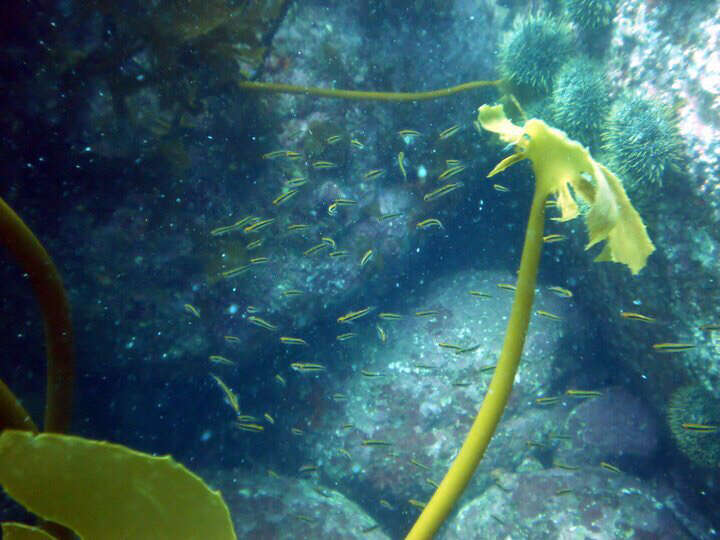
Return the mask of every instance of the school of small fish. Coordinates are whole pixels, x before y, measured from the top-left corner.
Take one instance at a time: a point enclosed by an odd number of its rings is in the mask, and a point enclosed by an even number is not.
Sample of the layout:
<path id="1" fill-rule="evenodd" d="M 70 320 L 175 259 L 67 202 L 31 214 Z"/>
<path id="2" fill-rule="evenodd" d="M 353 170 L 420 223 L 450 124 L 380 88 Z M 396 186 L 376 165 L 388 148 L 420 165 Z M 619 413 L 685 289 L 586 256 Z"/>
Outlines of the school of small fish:
<path id="1" fill-rule="evenodd" d="M 269 203 L 275 209 L 276 215 L 248 215 L 229 224 L 216 227 L 209 231 L 211 237 L 242 235 L 247 239 L 246 250 L 262 250 L 271 238 L 276 241 L 291 235 L 300 235 L 307 241 L 301 252 L 303 257 L 323 257 L 353 261 L 365 272 L 372 272 L 377 260 L 381 258 L 381 242 L 364 246 L 353 242 L 341 246 L 330 236 L 342 237 L 337 230 L 330 230 L 314 240 L 308 233 L 315 228 L 312 215 L 307 215 L 304 222 L 297 222 L 297 215 L 286 210 L 303 199 L 303 194 L 312 189 L 313 177 L 342 169 L 341 165 L 333 161 L 307 158 L 302 152 L 286 149 L 269 151 L 260 157 L 264 160 L 291 164 L 282 168 L 284 176 L 279 190 Z M 386 224 L 404 217 L 408 224 L 408 231 L 446 231 L 439 218 L 427 213 L 439 201 L 448 201 L 452 194 L 462 193 L 465 183 L 455 179 L 469 168 L 469 164 L 448 158 L 436 179 L 439 184 L 417 194 L 418 208 L 412 212 L 392 212 L 374 216 L 378 223 Z M 378 310 L 375 306 L 348 306 L 345 312 L 337 314 L 338 331 L 334 339 L 341 346 L 349 346 L 362 335 L 366 335 L 356 323 L 370 321 L 366 326 L 373 328 L 379 342 L 384 345 L 392 338 L 394 322 L 409 317 L 434 320 L 442 314 L 438 309 L 423 309 L 408 313 Z M 288 429 L 294 437 L 306 436 L 306 427 L 284 425 L 281 411 L 261 411 L 255 415 L 244 412 L 237 394 L 218 374 L 209 373 L 235 416 L 234 424 L 238 431 L 260 435 L 270 429 Z M 263 310 L 249 305 L 244 320 L 291 350 L 313 350 L 315 344 L 298 335 L 279 335 L 280 325 L 254 314 Z M 273 383 L 284 389 L 292 382 L 292 372 L 299 377 L 321 377 L 331 368 L 330 361 L 302 360 L 290 362 L 287 372 L 275 373 Z M 412 165 L 404 151 L 396 155 L 394 162 L 369 169 L 358 176 L 361 182 L 378 182 L 394 174 L 407 183 Z M 219 277 L 230 280 L 250 274 L 254 271 L 272 271 L 273 255 L 269 253 L 250 258 L 242 264 L 222 270 Z M 569 388 L 562 394 L 536 397 L 536 406 L 547 407 L 563 403 L 568 399 L 591 399 L 604 395 L 600 390 Z M 336 197 L 328 201 L 323 213 L 332 220 L 365 205 L 366 201 L 345 197 Z M 668 341 L 651 344 L 650 349 L 655 353 L 672 354 L 690 351 L 698 345 L 692 342 Z M 351 151 L 364 151 L 366 147 L 359 137 L 336 134 L 324 138 L 327 146 L 347 145 Z M 359 447 L 397 453 L 395 441 L 376 438 L 360 439 Z M 475 352 L 481 345 L 436 341 L 437 347 L 455 355 Z M 659 326 L 654 316 L 632 311 L 619 311 L 620 318 L 635 323 Z M 213 353 L 208 359 L 219 368 L 238 368 L 238 358 Z M 686 422 L 681 425 L 686 431 L 700 434 L 715 433 L 720 426 Z M 407 463 L 424 472 L 442 475 L 444 470 L 433 470 L 416 457 L 407 457 Z M 462 126 L 455 124 L 439 132 L 435 140 L 445 141 L 463 130 Z M 396 134 L 407 144 L 424 135 L 415 129 L 401 129 Z M 562 285 L 547 286 L 548 291 L 560 298 L 573 299 L 574 293 Z M 382 379 L 386 373 L 361 365 L 357 372 L 366 379 Z M 563 317 L 539 308 L 534 315 L 559 323 L 566 322 Z M 318 473 L 320 465 L 308 463 L 299 466 L 298 475 L 312 475 Z M 561 243 L 568 239 L 565 234 L 553 233 L 542 237 L 544 244 Z M 192 317 L 200 320 L 204 311 L 186 302 L 182 309 Z M 545 451 L 548 447 L 548 440 L 527 440 L 527 448 Z M 339 447 L 336 451 L 351 464 L 357 448 Z M 343 392 L 330 391 L 327 397 L 337 404 L 352 398 Z M 306 294 L 302 289 L 285 288 L 280 294 L 287 299 Z M 494 297 L 489 291 L 470 289 L 468 294 L 481 300 Z M 610 473 L 622 473 L 617 466 L 604 461 L 594 465 Z M 553 466 L 568 470 L 578 470 L 581 464 L 554 462 Z M 227 334 L 223 340 L 233 347 L 243 342 L 240 338 Z M 703 331 L 718 333 L 720 324 L 708 323 L 699 328 Z M 514 283 L 497 283 L 496 288 L 514 293 Z M 406 502 L 411 507 L 422 509 L 426 503 L 412 498 Z M 494 183 L 492 189 L 501 193 L 512 193 L 509 187 Z M 353 423 L 343 423 L 337 428 L 349 433 L 356 429 Z M 462 387 L 476 384 L 474 380 L 457 380 L 452 385 Z M 378 505 L 387 510 L 395 510 L 394 505 L 381 498 Z M 572 489 L 561 488 L 553 492 L 555 496 L 571 495 Z M 435 370 L 435 365 L 415 364 L 418 370 Z M 568 441 L 572 435 L 556 434 L 549 438 Z M 428 476 L 424 481 L 435 490 L 439 484 Z M 495 365 L 481 367 L 480 372 L 493 372 Z M 548 200 L 545 207 L 556 207 L 555 201 Z M 269 476 L 279 477 L 275 471 L 268 469 Z M 370 532 L 380 525 L 375 525 L 364 532 Z M 301 520 L 311 519 L 301 515 L 296 515 Z"/>

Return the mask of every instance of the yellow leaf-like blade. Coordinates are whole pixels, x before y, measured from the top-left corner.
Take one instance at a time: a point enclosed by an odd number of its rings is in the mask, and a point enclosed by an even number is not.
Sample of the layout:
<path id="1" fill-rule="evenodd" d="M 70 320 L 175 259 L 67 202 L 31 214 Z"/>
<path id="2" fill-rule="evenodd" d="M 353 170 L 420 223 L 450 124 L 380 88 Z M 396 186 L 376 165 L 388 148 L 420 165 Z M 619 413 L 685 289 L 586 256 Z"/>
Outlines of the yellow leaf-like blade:
<path id="1" fill-rule="evenodd" d="M 504 110 L 502 105 L 498 105 L 492 106 L 485 104 L 478 109 L 478 121 L 485 130 L 497 133 L 504 142 L 509 143 L 516 143 L 524 133 L 523 128 L 512 123 L 505 115 Z"/>
<path id="2" fill-rule="evenodd" d="M 478 109 L 478 121 L 485 129 L 498 133 L 502 140 L 515 143 L 519 152 L 503 160 L 491 171 L 490 176 L 525 158 L 530 160 L 536 180 L 536 190 L 545 196 L 555 195 L 557 207 L 561 210 L 561 216 L 550 218 L 556 221 L 567 221 L 579 215 L 579 210 L 574 195 L 583 199 L 589 208 L 585 218 L 589 238 L 587 248 L 606 240 L 605 247 L 595 260 L 617 262 L 627 265 L 633 274 L 637 274 L 645 265 L 648 257 L 655 249 L 650 239 L 640 216 L 632 205 L 619 180 L 610 170 L 594 160 L 587 149 L 579 143 L 569 138 L 565 132 L 551 127 L 541 120 L 529 119 L 522 128 L 513 124 L 506 117 L 501 106 L 484 106 Z"/>
<path id="3" fill-rule="evenodd" d="M 567 185 L 563 185 L 559 187 L 556 197 L 557 206 L 561 211 L 561 216 L 558 218 L 551 218 L 556 221 L 568 221 L 576 218 L 579 214 L 579 210 L 577 204 L 571 194 Z"/>
<path id="4" fill-rule="evenodd" d="M 647 234 L 645 226 L 639 214 L 632 205 L 623 188 L 619 179 L 603 165 L 599 164 L 600 169 L 604 175 L 613 194 L 618 207 L 618 219 L 614 227 L 608 232 L 607 241 L 601 253 L 596 257 L 595 261 L 608 261 L 626 264 L 633 274 L 637 274 L 645 265 L 648 257 L 655 249 Z"/>
<path id="5" fill-rule="evenodd" d="M 168 538 L 230 540 L 236 538 L 227 508 L 219 492 L 210 490 L 201 479 L 168 456 L 156 457 L 118 445 L 71 436 L 47 433 L 36 435 L 28 432 L 8 430 L 0 434 L 0 482 L 10 496 L 41 517 L 67 526 L 86 539 Z"/>

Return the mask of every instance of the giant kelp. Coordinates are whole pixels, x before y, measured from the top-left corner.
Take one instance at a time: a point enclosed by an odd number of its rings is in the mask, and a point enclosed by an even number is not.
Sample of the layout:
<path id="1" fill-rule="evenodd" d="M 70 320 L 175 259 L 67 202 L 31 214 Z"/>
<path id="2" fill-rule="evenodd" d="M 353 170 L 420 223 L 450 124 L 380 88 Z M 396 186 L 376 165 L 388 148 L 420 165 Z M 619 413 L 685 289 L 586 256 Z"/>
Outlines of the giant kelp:
<path id="1" fill-rule="evenodd" d="M 479 109 L 478 122 L 484 129 L 498 134 L 501 139 L 514 147 L 515 152 L 500 162 L 487 176 L 492 176 L 525 159 L 531 162 L 536 182 L 516 286 L 515 296 L 502 350 L 496 369 L 480 409 L 464 443 L 437 490 L 410 532 L 408 538 L 430 538 L 440 526 L 469 482 L 495 431 L 508 400 L 523 349 L 531 313 L 543 239 L 545 202 L 550 195 L 554 196 L 562 214 L 560 220 L 574 219 L 580 213 L 569 187 L 591 207 L 585 218 L 590 239 L 588 247 L 604 240 L 607 244 L 595 261 L 612 261 L 626 264 L 634 275 L 645 266 L 647 258 L 654 249 L 639 215 L 632 206 L 619 181 L 608 169 L 594 160 L 582 145 L 569 139 L 566 134 L 536 119 L 528 120 L 523 127 L 508 121 L 501 106 L 484 106 Z"/>
<path id="2" fill-rule="evenodd" d="M 0 381 L 0 482 L 8 494 L 44 519 L 54 521 L 46 526 L 57 538 L 71 538 L 73 533 L 61 526 L 71 527 L 81 538 L 121 538 L 142 536 L 148 531 L 168 537 L 235 538 L 227 508 L 219 493 L 213 492 L 197 477 L 168 457 L 158 458 L 121 446 L 60 434 L 70 428 L 75 365 L 72 328 L 68 300 L 58 270 L 44 247 L 16 213 L 0 198 L 0 241 L 7 246 L 27 274 L 41 308 L 44 320 L 48 362 L 45 428 L 49 433 L 37 434 L 37 427 L 9 388 Z"/>

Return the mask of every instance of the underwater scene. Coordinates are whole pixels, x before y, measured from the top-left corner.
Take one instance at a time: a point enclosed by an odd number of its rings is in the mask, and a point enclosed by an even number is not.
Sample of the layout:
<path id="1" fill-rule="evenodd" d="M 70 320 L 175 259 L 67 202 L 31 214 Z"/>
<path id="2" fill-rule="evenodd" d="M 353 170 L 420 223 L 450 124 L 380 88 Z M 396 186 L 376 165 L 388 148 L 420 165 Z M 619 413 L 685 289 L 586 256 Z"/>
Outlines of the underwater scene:
<path id="1" fill-rule="evenodd" d="M 720 533 L 720 0 L 150 0 L 46 0 L 3 4 L 0 130 L 0 329 L 0 518 L 3 539 L 77 539 L 715 539 Z"/>

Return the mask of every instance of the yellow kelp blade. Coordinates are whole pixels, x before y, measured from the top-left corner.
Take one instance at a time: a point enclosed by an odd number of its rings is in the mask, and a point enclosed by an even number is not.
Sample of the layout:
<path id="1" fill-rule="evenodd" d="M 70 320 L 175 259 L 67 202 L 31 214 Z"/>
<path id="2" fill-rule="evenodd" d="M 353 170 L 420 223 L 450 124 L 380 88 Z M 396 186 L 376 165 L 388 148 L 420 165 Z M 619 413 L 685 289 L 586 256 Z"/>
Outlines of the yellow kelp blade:
<path id="1" fill-rule="evenodd" d="M 569 139 L 566 133 L 551 127 L 541 120 L 531 118 L 522 127 L 514 125 L 506 117 L 502 106 L 483 105 L 478 110 L 478 123 L 482 128 L 497 133 L 503 141 L 514 144 L 515 154 L 504 159 L 491 171 L 490 176 L 523 159 L 530 159 L 535 177 L 537 190 L 545 196 L 554 195 L 562 214 L 559 221 L 566 221 L 579 215 L 578 207 L 569 188 L 589 206 L 589 211 L 584 215 L 589 237 L 588 248 L 602 241 L 607 242 L 596 261 L 610 261 L 624 264 L 636 275 L 645 265 L 648 257 L 655 249 L 647 233 L 642 219 L 631 203 L 619 179 L 608 169 L 593 159 L 588 150 L 576 141 Z"/>
<path id="2" fill-rule="evenodd" d="M 67 526 L 85 539 L 170 538 L 226 540 L 236 538 L 228 510 L 219 492 L 210 490 L 201 479 L 168 456 L 156 457 L 132 450 L 124 446 L 65 435 L 45 433 L 37 435 L 28 432 L 8 430 L 0 434 L 0 482 L 8 494 L 38 516 Z"/>
<path id="3" fill-rule="evenodd" d="M 501 105 L 491 106 L 485 104 L 478 109 L 479 112 L 478 121 L 484 129 L 497 134 L 504 143 L 516 144 L 520 140 L 524 133 L 523 128 L 512 123 L 505 115 L 504 109 Z"/>
<path id="4" fill-rule="evenodd" d="M 10 522 L 5 522 L 1 524 L 2 528 L 2 540 L 56 540 L 56 538 L 40 528 L 20 523 Z"/>

